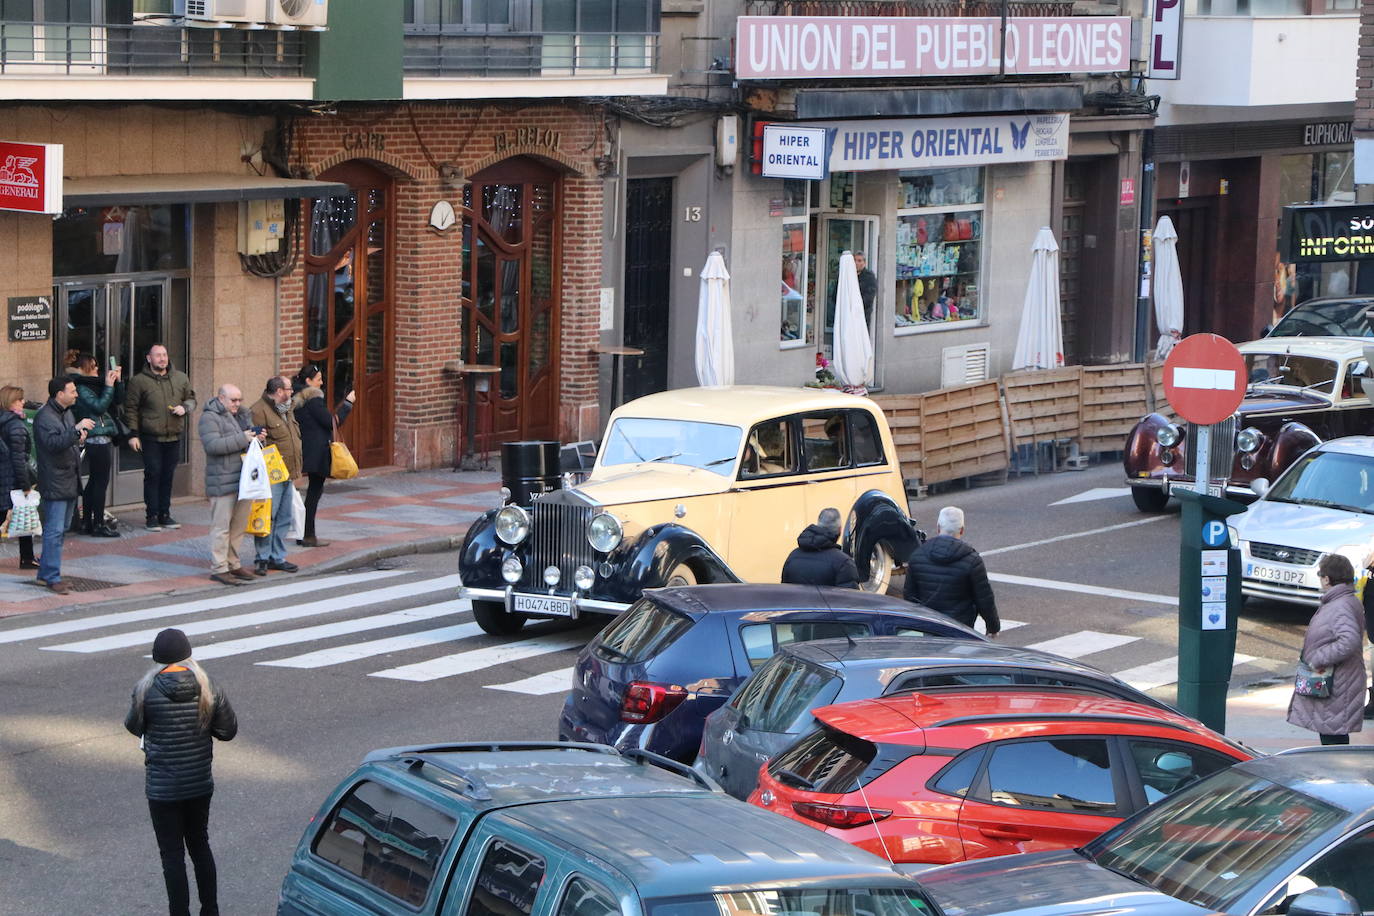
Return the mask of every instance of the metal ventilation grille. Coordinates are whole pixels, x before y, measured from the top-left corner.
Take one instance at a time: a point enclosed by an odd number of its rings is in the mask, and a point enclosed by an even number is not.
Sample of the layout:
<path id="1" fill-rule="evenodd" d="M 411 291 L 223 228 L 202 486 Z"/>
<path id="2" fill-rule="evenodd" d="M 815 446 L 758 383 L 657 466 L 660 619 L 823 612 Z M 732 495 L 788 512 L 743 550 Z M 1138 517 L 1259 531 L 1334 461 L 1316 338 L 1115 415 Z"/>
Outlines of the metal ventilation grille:
<path id="1" fill-rule="evenodd" d="M 1209 452 L 1209 475 L 1214 480 L 1230 480 L 1235 454 L 1234 449 L 1237 419 L 1234 415 L 1213 426 Z M 1197 446 L 1196 426 L 1190 423 L 1188 429 L 1185 473 L 1196 478 L 1197 464 L 1196 450 Z"/>
<path id="2" fill-rule="evenodd" d="M 185 15 L 193 17 L 204 17 L 209 15 L 209 6 L 210 0 L 186 0 Z"/>
<path id="3" fill-rule="evenodd" d="M 298 18 L 304 15 L 308 10 L 312 0 L 278 0 L 284 14 L 289 17 L 294 18 Z"/>
<path id="4" fill-rule="evenodd" d="M 941 387 L 950 387 L 987 381 L 990 362 L 990 344 L 984 343 L 962 346 L 944 348 L 942 352 L 942 372 Z"/>

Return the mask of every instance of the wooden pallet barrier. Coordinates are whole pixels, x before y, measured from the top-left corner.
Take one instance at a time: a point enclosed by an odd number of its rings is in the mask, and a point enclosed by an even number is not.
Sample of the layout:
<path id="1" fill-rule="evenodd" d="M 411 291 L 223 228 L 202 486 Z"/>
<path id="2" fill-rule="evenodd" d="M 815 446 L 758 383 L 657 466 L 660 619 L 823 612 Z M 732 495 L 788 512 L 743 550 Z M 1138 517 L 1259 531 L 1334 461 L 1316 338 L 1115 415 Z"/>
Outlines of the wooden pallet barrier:
<path id="1" fill-rule="evenodd" d="M 882 409 L 887 419 L 897 453 L 904 478 L 921 481 L 922 476 L 922 456 L 921 405 L 922 394 L 900 394 L 896 395 L 874 395 L 870 398 Z"/>
<path id="2" fill-rule="evenodd" d="M 1128 435 L 1140 418 L 1148 413 L 1151 396 L 1149 374 L 1145 363 L 1082 367 L 1082 418 L 1080 434 L 1081 450 L 1087 454 L 1122 450 Z"/>
<path id="3" fill-rule="evenodd" d="M 1009 449 L 1003 421 L 1003 411 L 998 381 L 990 381 L 934 391 L 921 395 L 922 483 L 928 485 L 1007 469 L 1009 465 Z"/>
<path id="4" fill-rule="evenodd" d="M 1082 400 L 1082 367 L 1074 366 L 1057 369 L 1021 371 L 1004 375 L 1001 380 L 1010 424 L 1011 443 L 1014 447 L 1079 438 Z"/>

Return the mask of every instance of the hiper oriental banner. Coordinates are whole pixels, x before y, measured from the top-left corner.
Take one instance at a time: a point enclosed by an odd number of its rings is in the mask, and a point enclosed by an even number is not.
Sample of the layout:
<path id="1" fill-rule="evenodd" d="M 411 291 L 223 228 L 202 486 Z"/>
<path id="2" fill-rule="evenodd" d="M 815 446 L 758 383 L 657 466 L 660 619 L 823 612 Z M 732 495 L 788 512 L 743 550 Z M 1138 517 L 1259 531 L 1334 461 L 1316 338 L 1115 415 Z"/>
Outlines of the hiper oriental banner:
<path id="1" fill-rule="evenodd" d="M 989 75 L 998 73 L 1002 64 L 1002 19 L 995 17 L 851 17 L 745 16 L 737 20 L 736 73 L 740 79 L 876 78 Z M 1014 17 L 1006 20 L 1006 74 L 1084 73 L 1129 70 L 1131 17 L 1070 16 L 1066 17 Z"/>

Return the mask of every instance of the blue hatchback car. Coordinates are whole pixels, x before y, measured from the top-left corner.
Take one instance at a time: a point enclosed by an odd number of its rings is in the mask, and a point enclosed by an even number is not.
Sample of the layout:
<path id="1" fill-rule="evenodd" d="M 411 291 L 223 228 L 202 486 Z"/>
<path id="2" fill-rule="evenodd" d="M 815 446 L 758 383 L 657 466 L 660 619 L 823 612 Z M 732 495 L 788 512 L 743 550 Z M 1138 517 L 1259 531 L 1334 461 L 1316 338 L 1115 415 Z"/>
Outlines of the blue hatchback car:
<path id="1" fill-rule="evenodd" d="M 651 589 L 584 648 L 575 666 L 572 685 L 558 722 L 559 739 L 607 744 L 623 749 L 638 747 L 690 764 L 697 754 L 706 717 L 727 701 L 743 680 L 784 646 L 821 639 L 875 636 L 932 636 L 981 641 L 986 638 L 941 613 L 896 598 L 849 589 L 796 585 L 739 583 Z"/>
<path id="2" fill-rule="evenodd" d="M 277 916 L 686 916 L 800 913 L 822 916 L 939 916 L 916 882 L 882 860 L 822 832 L 734 800 L 684 767 L 639 751 L 625 756 L 610 748 L 585 745 L 516 743 L 443 745 L 375 751 L 330 794 L 301 839 L 281 891 Z"/>

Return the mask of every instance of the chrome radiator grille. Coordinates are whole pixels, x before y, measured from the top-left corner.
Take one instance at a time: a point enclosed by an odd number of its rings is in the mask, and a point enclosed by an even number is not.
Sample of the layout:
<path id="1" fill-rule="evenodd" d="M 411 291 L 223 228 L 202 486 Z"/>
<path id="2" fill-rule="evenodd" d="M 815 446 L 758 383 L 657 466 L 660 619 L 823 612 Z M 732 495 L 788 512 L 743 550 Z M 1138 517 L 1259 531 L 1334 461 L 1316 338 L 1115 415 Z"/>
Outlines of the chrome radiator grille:
<path id="1" fill-rule="evenodd" d="M 1281 562 L 1303 566 L 1310 566 L 1316 564 L 1322 556 L 1321 551 L 1257 542 L 1250 542 L 1250 552 L 1253 557 L 1264 560 Z"/>
<path id="2" fill-rule="evenodd" d="M 1215 480 L 1229 480 L 1233 466 L 1237 420 L 1234 415 L 1213 426 L 1209 452 L 1210 477 Z M 1196 478 L 1197 464 L 1197 437 L 1195 424 L 1188 424 L 1186 463 L 1185 474 Z"/>
<path id="3" fill-rule="evenodd" d="M 542 586 L 544 568 L 555 565 L 563 575 L 558 591 L 570 591 L 572 587 L 572 574 L 579 565 L 594 565 L 594 551 L 587 539 L 587 526 L 593 514 L 593 507 L 546 501 L 535 497 L 531 509 L 531 561 L 527 568 L 526 578 Z"/>

